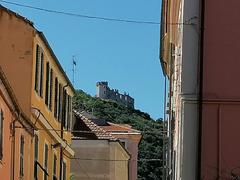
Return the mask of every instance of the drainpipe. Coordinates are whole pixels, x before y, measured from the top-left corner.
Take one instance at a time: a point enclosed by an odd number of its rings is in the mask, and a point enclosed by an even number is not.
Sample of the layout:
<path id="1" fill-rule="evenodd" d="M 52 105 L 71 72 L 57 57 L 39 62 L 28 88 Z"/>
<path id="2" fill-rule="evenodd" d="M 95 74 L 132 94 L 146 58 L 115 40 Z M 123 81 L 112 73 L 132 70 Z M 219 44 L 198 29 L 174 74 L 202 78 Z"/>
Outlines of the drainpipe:
<path id="1" fill-rule="evenodd" d="M 200 3 L 201 22 L 200 25 L 200 38 L 199 47 L 200 52 L 199 59 L 199 110 L 198 129 L 199 127 L 198 134 L 198 145 L 197 164 L 197 180 L 201 180 L 202 162 L 201 163 L 202 153 L 202 113 L 203 93 L 203 71 L 204 47 L 204 25 L 205 20 L 204 16 L 205 12 L 205 0 L 201 0 Z"/>
<path id="2" fill-rule="evenodd" d="M 65 105 L 65 101 L 66 97 L 64 95 L 63 100 L 64 104 L 63 102 L 64 107 L 62 107 L 62 112 L 61 127 L 61 139 L 64 139 L 63 134 L 63 118 L 65 118 L 65 112 L 64 114 L 66 103 Z M 62 180 L 62 169 L 63 155 L 63 148 L 61 145 L 60 150 L 60 171 L 59 180 Z M 69 84 L 65 84 L 67 85 L 63 86 L 63 95 L 64 93 L 64 89 L 69 86 Z"/>

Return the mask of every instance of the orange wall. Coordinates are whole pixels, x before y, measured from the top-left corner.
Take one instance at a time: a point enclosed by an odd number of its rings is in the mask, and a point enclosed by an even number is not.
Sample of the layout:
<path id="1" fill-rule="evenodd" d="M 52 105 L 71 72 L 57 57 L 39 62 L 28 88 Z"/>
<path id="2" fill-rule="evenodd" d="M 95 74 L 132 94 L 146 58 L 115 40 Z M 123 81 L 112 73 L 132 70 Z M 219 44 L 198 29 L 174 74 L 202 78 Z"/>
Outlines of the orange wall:
<path id="1" fill-rule="evenodd" d="M 13 137 L 13 132 L 11 128 L 10 130 L 11 124 L 17 117 L 16 115 L 12 113 L 13 109 L 12 109 L 10 100 L 8 94 L 7 94 L 0 90 L 0 109 L 2 109 L 3 113 L 4 120 L 3 123 L 3 157 L 2 162 L 0 159 L 0 177 L 4 177 L 4 180 L 7 179 L 5 180 L 11 179 L 9 178 L 13 176 L 13 165 L 14 167 L 14 180 L 19 178 L 19 172 L 20 160 L 19 162 L 20 156 L 20 138 L 23 134 L 25 142 L 24 145 L 25 145 L 24 150 L 24 165 L 25 167 L 24 172 L 24 176 L 28 179 L 32 179 L 33 165 L 32 161 L 33 157 L 32 150 L 33 146 L 32 145 L 32 136 L 22 128 L 22 126 L 17 120 L 15 126 L 19 128 L 15 128 L 15 137 Z M 15 150 L 14 147 L 14 141 L 15 143 Z M 13 154 L 14 151 L 14 156 Z"/>
<path id="2" fill-rule="evenodd" d="M 10 110 L 2 97 L 0 93 L 0 110 L 1 108 L 4 114 L 3 129 L 3 135 L 4 133 L 3 140 L 3 157 L 2 162 L 0 159 L 0 177 L 9 177 L 10 179 L 11 167 L 11 139 L 10 128 L 10 124 L 13 118 L 12 114 L 10 111 Z"/>
<path id="3" fill-rule="evenodd" d="M 21 128 L 17 128 L 15 130 L 15 154 L 14 163 L 15 171 L 14 176 L 16 180 L 20 178 L 20 140 L 22 135 L 24 138 L 24 180 L 29 180 L 33 179 L 34 166 L 33 155 L 34 144 L 33 137 L 25 130 Z M 18 127 L 22 125 L 20 123 L 16 123 L 16 126 Z"/>
<path id="4" fill-rule="evenodd" d="M 0 44 L 1 54 L 0 59 L 1 67 L 6 75 L 15 94 L 24 112 L 28 115 L 30 115 L 30 99 L 31 89 L 32 67 L 32 60 L 33 56 L 32 51 L 34 30 L 31 26 L 22 20 L 17 18 L 12 15 L 7 13 L 1 7 L 0 10 Z"/>

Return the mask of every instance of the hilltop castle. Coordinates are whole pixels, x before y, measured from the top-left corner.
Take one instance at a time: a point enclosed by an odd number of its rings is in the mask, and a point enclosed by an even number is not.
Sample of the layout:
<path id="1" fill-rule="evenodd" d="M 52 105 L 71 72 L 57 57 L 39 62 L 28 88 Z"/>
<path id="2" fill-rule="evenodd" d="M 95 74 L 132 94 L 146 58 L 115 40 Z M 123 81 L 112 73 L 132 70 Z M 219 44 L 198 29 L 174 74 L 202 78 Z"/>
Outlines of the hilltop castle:
<path id="1" fill-rule="evenodd" d="M 97 93 L 96 97 L 98 97 L 102 99 L 106 99 L 113 100 L 126 106 L 127 107 L 135 108 L 134 107 L 134 98 L 133 98 L 128 94 L 124 92 L 124 94 L 119 93 L 118 90 L 114 89 L 110 89 L 108 86 L 108 82 L 97 82 L 96 87 L 97 85 Z"/>

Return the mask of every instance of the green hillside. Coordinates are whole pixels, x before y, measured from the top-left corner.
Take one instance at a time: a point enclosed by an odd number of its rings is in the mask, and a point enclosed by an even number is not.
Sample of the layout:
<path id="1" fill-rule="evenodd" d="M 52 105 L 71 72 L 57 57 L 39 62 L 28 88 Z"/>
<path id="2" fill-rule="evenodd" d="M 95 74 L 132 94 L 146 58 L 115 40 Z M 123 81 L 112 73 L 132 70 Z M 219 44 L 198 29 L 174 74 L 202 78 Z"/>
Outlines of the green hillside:
<path id="1" fill-rule="evenodd" d="M 161 176 L 161 168 L 162 164 L 161 161 L 155 160 L 153 159 L 161 159 L 162 153 L 162 144 L 161 135 L 162 125 L 162 121 L 155 121 L 146 113 L 142 112 L 138 110 L 131 109 L 112 101 L 105 101 L 95 97 L 93 97 L 85 93 L 81 90 L 78 90 L 74 98 L 74 106 L 76 109 L 80 108 L 92 113 L 99 118 L 103 118 L 110 122 L 117 123 L 130 124 L 136 129 L 141 131 L 143 135 L 143 138 L 140 144 L 139 150 L 138 177 L 139 180 L 159 180 Z"/>

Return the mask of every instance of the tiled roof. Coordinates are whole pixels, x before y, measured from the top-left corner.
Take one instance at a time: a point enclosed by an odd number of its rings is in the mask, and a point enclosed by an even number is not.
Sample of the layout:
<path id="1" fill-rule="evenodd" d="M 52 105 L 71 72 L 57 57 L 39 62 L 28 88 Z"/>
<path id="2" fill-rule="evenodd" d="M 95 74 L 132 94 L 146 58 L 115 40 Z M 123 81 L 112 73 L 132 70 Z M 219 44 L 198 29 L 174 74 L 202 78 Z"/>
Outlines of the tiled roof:
<path id="1" fill-rule="evenodd" d="M 73 112 L 74 112 L 76 116 L 78 116 L 91 131 L 96 135 L 98 139 L 115 140 L 117 140 L 117 138 L 113 137 L 110 133 L 106 131 L 102 128 L 98 126 L 93 122 L 91 121 L 89 117 L 90 115 L 84 111 L 78 112 L 80 111 L 73 110 Z M 74 139 L 78 139 L 76 138 L 74 137 Z M 91 117 L 93 117 L 92 114 Z M 96 119 L 95 116 L 94 118 Z"/>
<path id="2" fill-rule="evenodd" d="M 102 128 L 106 131 L 111 133 L 112 132 L 126 133 L 130 133 L 141 134 L 141 132 L 132 128 L 130 125 L 124 124 L 116 124 L 108 122 L 108 125 L 104 126 L 101 126 L 101 128 Z"/>

